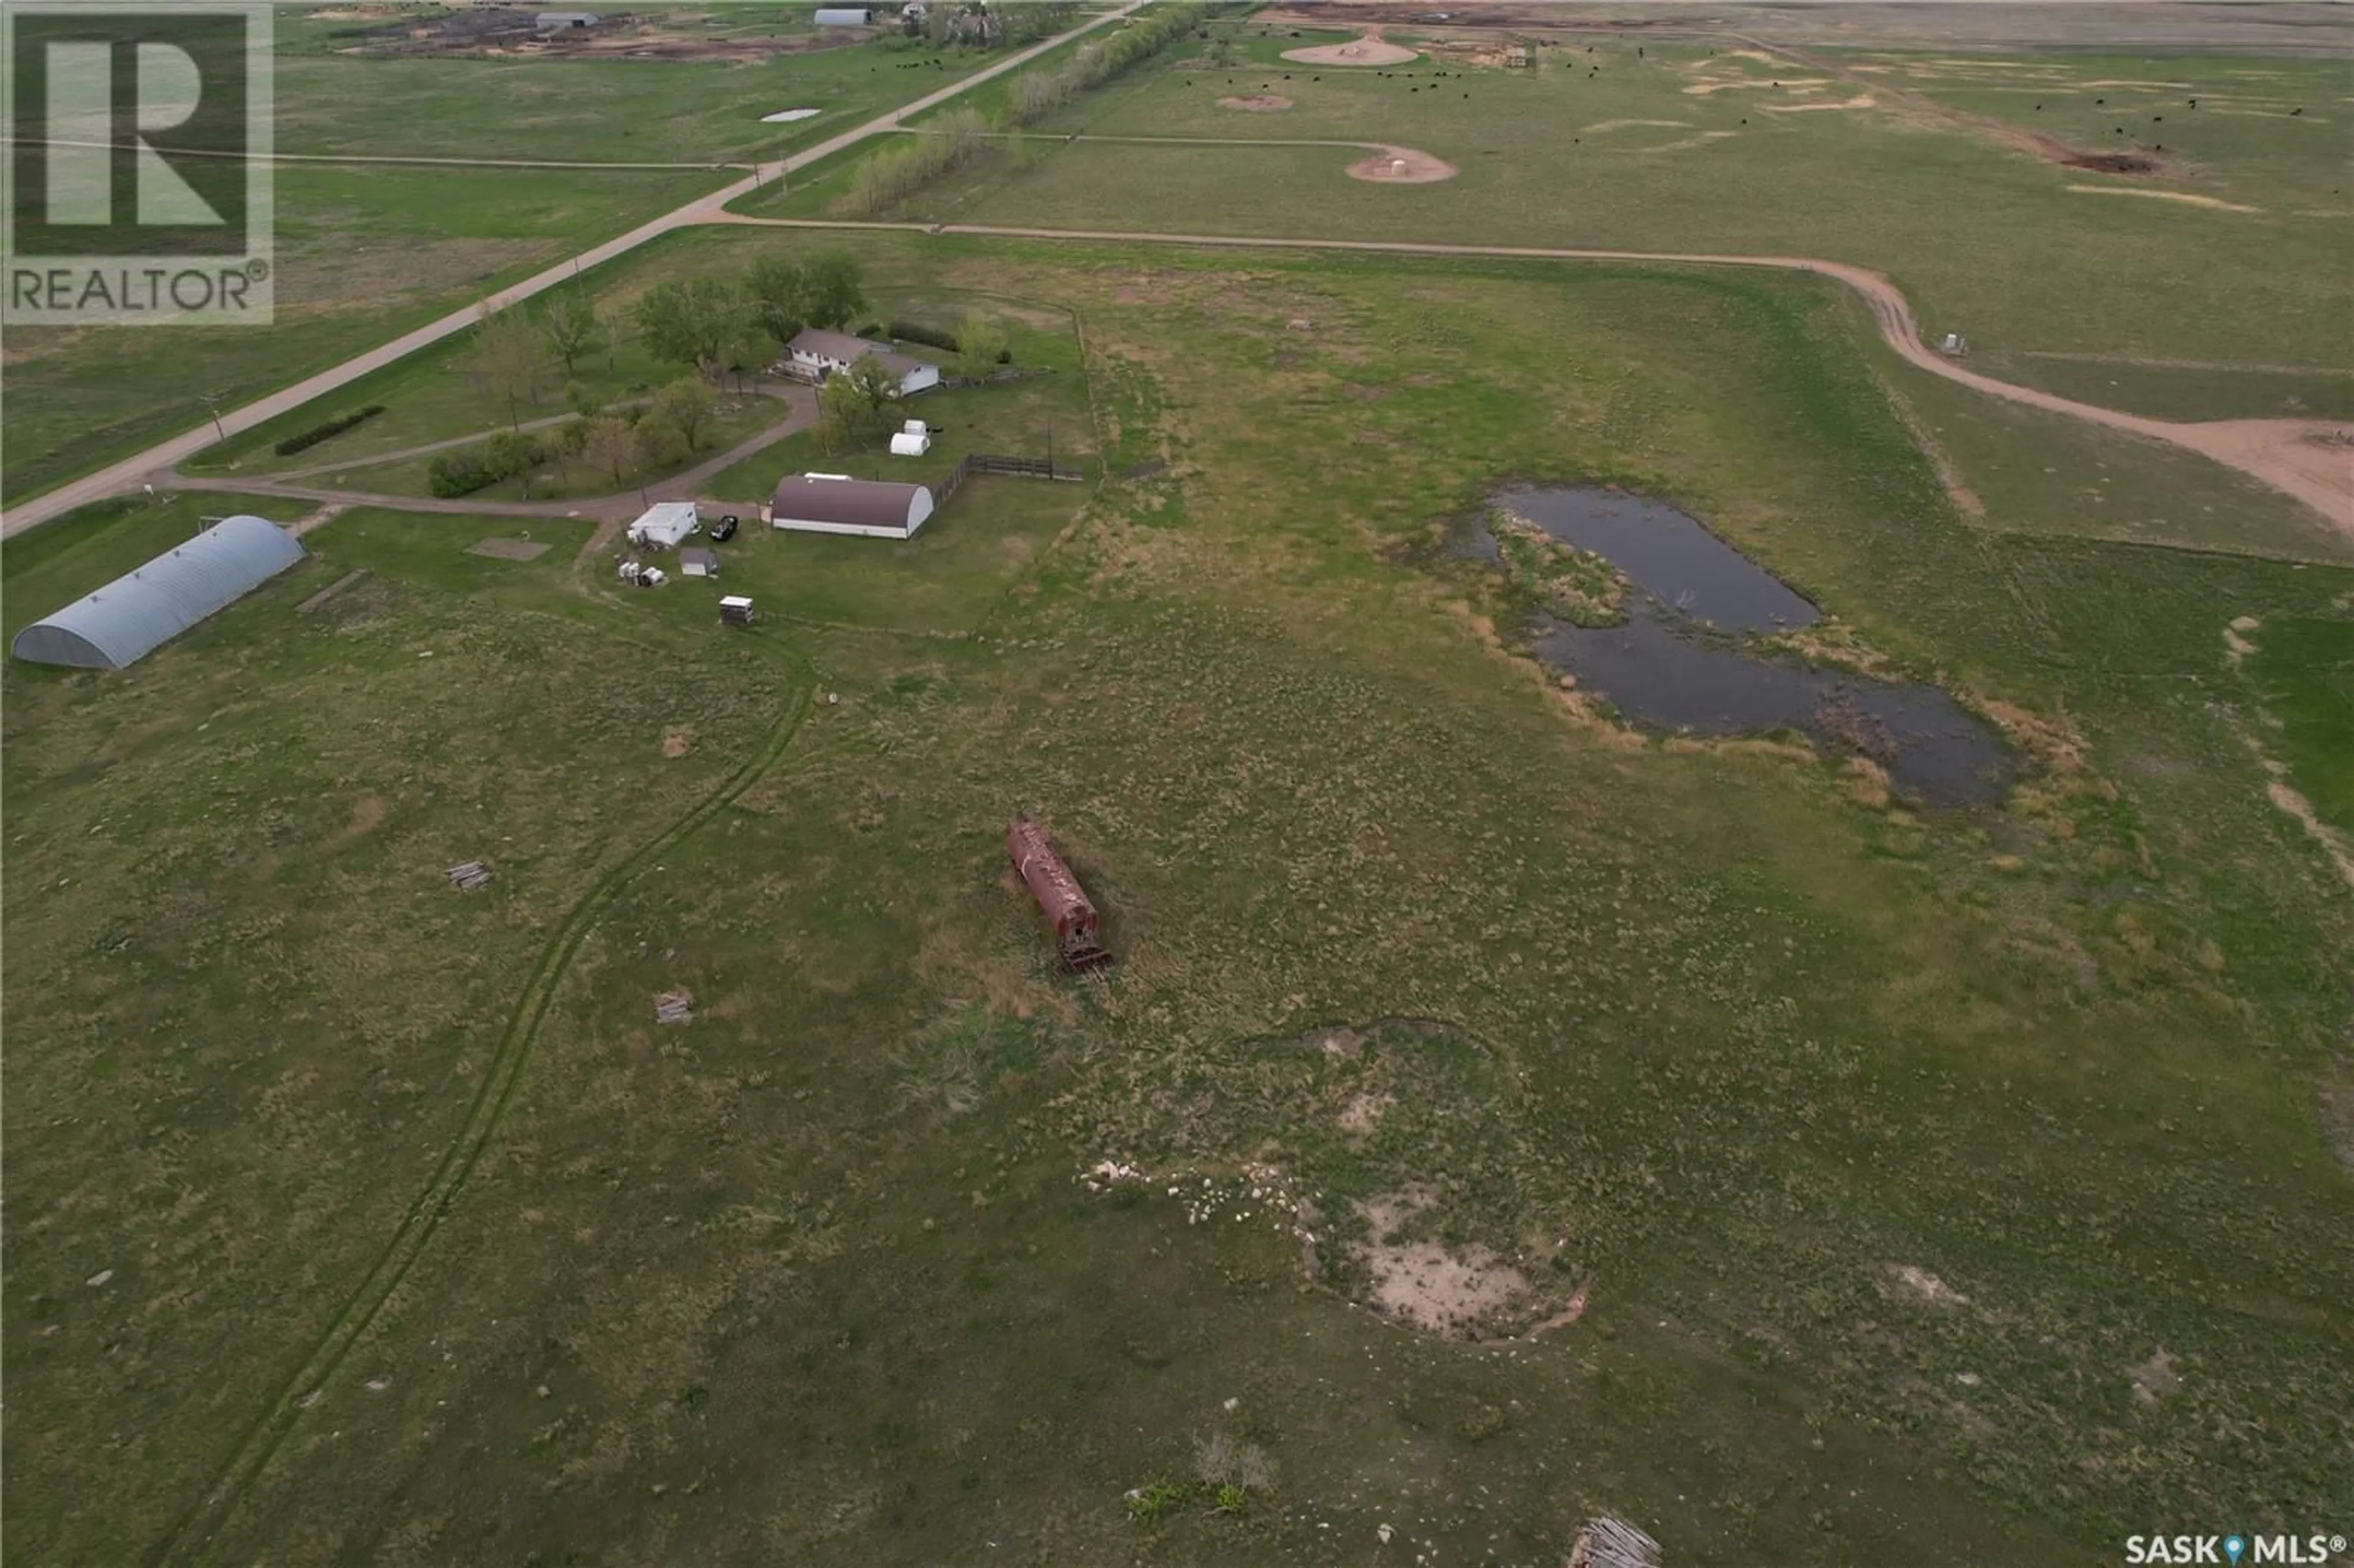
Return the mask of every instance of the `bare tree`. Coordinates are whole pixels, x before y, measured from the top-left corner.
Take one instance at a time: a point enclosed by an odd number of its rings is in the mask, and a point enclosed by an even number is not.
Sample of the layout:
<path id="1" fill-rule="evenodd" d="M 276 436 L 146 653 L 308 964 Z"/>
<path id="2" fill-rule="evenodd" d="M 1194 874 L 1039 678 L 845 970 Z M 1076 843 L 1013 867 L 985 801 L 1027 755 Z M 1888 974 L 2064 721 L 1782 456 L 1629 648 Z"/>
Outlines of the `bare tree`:
<path id="1" fill-rule="evenodd" d="M 541 335 L 519 312 L 484 313 L 464 363 L 468 375 L 484 394 L 505 404 L 513 429 L 519 424 L 519 407 L 525 401 L 535 402 L 546 366 Z"/>

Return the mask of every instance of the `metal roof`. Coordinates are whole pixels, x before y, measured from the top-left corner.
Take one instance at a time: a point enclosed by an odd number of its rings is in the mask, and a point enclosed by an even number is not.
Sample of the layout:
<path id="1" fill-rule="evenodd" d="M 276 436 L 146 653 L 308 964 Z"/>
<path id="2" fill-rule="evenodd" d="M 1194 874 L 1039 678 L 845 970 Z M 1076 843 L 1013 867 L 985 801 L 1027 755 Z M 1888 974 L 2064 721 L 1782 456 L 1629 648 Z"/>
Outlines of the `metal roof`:
<path id="1" fill-rule="evenodd" d="M 926 488 L 917 484 L 821 476 L 787 476 L 779 482 L 772 500 L 773 517 L 906 530 L 919 496 L 929 502 Z"/>
<path id="2" fill-rule="evenodd" d="M 13 656 L 34 662 L 96 668 L 123 668 L 303 558 L 305 552 L 291 535 L 260 516 L 232 515 L 180 546 L 19 631 L 10 646 Z"/>

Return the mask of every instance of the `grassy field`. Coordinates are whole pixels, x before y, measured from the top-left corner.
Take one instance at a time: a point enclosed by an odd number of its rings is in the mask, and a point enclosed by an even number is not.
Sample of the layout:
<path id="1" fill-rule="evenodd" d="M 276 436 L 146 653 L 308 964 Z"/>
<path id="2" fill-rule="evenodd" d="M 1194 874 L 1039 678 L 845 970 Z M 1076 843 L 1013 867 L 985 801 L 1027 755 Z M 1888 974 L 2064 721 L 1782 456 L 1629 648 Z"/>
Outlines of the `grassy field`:
<path id="1" fill-rule="evenodd" d="M 732 175 L 691 168 L 650 170 L 448 168 L 288 164 L 277 169 L 278 324 L 262 332 L 12 329 L 5 352 L 12 408 L 0 451 L 0 496 L 27 496 L 201 421 L 207 395 L 229 408 L 396 335 L 488 291 L 716 187 Z M 276 146 L 282 154 L 700 164 L 780 156 L 988 64 L 987 54 L 875 45 L 773 57 L 763 63 L 370 58 L 334 53 L 342 22 L 284 18 L 276 69 Z M 806 21 L 764 11 L 710 27 L 715 36 L 766 21 L 778 30 L 807 30 Z M 796 107 L 821 108 L 821 116 L 788 124 L 762 124 L 762 114 Z"/>
<path id="2" fill-rule="evenodd" d="M 916 198 L 914 216 L 1011 224 L 1430 239 L 1825 256 L 1879 268 L 1903 285 L 1932 334 L 1957 329 L 2000 371 L 2115 405 L 2181 418 L 2276 414 L 2287 397 L 2327 413 L 2354 403 L 2354 299 L 2338 260 L 2354 212 L 2344 193 L 2345 133 L 2329 61 L 2266 59 L 2263 89 L 2242 82 L 2245 60 L 2047 58 L 2018 67 L 2033 95 L 1941 71 L 1937 61 L 1870 56 L 1853 63 L 1882 74 L 1843 78 L 1735 51 L 1596 43 L 1594 54 L 1548 50 L 1537 72 L 1426 62 L 1388 73 L 1282 62 L 1274 38 L 1253 40 L 1234 69 L 1152 71 L 1089 99 L 1031 140 L 1028 168 L 1005 161 Z M 1974 115 L 1991 103 L 2098 153 L 2134 137 L 2094 136 L 2096 119 L 2124 112 L 2109 78 L 2180 79 L 2239 102 L 2190 112 L 2163 175 L 2138 181 L 2042 162 L 1923 106 L 1944 101 Z M 1383 186 L 1345 178 L 1346 149 L 1058 143 L 1054 132 L 1097 135 L 1405 141 L 1458 165 L 1459 177 L 1429 185 Z M 1279 113 L 1239 113 L 1217 107 L 1219 97 L 1264 90 L 1293 101 Z M 2145 123 L 2171 88 L 2134 89 L 2137 130 L 2175 131 Z M 2095 193 L 2159 188 L 2223 207 Z M 2128 363 L 2070 370 L 2065 352 L 2120 356 Z M 2328 373 L 2286 379 L 2269 366 Z"/>
<path id="3" fill-rule="evenodd" d="M 883 288 L 977 295 L 1078 325 L 1095 486 L 978 482 L 909 550 L 768 535 L 722 548 L 774 616 L 749 633 L 717 627 L 703 584 L 625 594 L 565 543 L 529 565 L 466 555 L 495 524 L 351 513 L 310 535 L 318 558 L 122 677 L 7 673 L 11 1520 L 17 1552 L 48 1562 L 149 1556 L 217 1476 L 237 1480 L 184 1561 L 1363 1562 L 1400 1555 L 1550 1564 L 1593 1511 L 1635 1519 L 1681 1563 L 2111 1562 L 2125 1533 L 2253 1516 L 2288 1529 L 2347 1516 L 2350 1186 L 2315 1097 L 2347 1027 L 2354 911 L 2240 736 L 2279 711 L 2282 750 L 2326 766 L 2349 570 L 2126 543 L 2063 525 L 2062 492 L 1980 473 L 1988 450 L 1875 358 L 1851 302 L 1807 278 L 1093 249 L 891 237 L 866 252 Z M 2023 772 L 2002 808 L 1922 814 L 1787 747 L 1646 740 L 1588 717 L 1515 652 L 1500 586 L 1438 547 L 1447 525 L 1511 477 L 1621 482 L 1677 501 L 1824 607 L 1840 632 L 2002 716 Z M 1363 1308 L 1382 1250 L 1412 1240 L 1519 1269 L 1530 1315 L 1585 1308 L 1543 1338 L 1472 1341 L 1407 1330 Z M 997 838 L 1013 809 L 1040 812 L 1108 912 L 1119 968 L 1084 985 L 1059 980 Z M 733 266 L 773 234 L 662 247 L 631 279 Z M 369 1272 L 421 1192 L 440 1224 L 397 1277 Z M 1984 510 L 1959 510 L 1903 417 L 1938 430 Z M 498 880 L 463 899 L 440 870 L 482 853 Z M 453 1145 L 480 1150 L 453 1202 L 431 1173 Z M 1150 1174 L 1096 1193 L 1076 1178 L 1107 1158 Z M 694 1022 L 656 1026 L 653 996 L 691 990 Z M 2261 652 L 2234 668 L 2221 632 L 2245 614 Z M 356 567 L 369 574 L 306 617 L 292 605 Z"/>
<path id="4" fill-rule="evenodd" d="M 992 62 L 987 53 L 875 45 L 775 56 L 759 64 L 717 61 L 434 58 L 366 58 L 330 55 L 281 57 L 277 79 L 279 149 L 286 153 L 617 162 L 743 162 L 774 157 L 833 134 Z M 798 108 L 820 109 L 815 118 L 770 124 L 764 115 Z"/>
<path id="5" fill-rule="evenodd" d="M 634 172 L 472 170 L 453 180 L 447 171 L 287 168 L 279 171 L 279 319 L 270 329 L 15 329 L 7 336 L 10 411 L 0 450 L 6 496 L 28 495 L 205 420 L 207 396 L 230 408 L 431 320 L 478 296 L 725 183 L 720 175 Z"/>

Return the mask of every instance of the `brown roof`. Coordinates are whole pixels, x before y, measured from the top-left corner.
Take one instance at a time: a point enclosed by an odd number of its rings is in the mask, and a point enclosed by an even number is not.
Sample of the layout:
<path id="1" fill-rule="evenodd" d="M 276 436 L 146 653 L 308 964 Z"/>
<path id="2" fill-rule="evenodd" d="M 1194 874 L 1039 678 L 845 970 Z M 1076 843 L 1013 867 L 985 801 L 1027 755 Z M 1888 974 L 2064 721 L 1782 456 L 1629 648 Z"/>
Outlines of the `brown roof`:
<path id="1" fill-rule="evenodd" d="M 827 329 L 808 328 L 796 334 L 788 346 L 790 351 L 852 365 L 870 355 L 891 373 L 903 378 L 911 371 L 930 363 L 896 353 L 889 344 Z"/>
<path id="2" fill-rule="evenodd" d="M 772 516 L 867 526 L 906 528 L 913 498 L 925 487 L 909 483 L 852 479 L 822 479 L 790 475 L 779 481 L 773 498 Z"/>

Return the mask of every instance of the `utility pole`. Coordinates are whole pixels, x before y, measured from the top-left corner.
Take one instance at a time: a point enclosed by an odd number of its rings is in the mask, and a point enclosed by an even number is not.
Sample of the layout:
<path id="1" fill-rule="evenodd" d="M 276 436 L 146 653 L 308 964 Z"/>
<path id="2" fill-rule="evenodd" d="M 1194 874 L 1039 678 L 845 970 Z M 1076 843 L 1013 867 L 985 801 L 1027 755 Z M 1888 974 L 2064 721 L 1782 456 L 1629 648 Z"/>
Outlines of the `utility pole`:
<path id="1" fill-rule="evenodd" d="M 210 393 L 199 394 L 215 425 L 217 440 L 225 443 L 226 436 L 218 412 L 219 395 Z"/>

